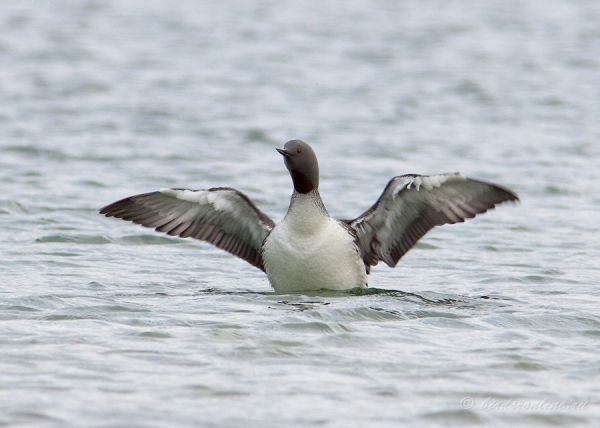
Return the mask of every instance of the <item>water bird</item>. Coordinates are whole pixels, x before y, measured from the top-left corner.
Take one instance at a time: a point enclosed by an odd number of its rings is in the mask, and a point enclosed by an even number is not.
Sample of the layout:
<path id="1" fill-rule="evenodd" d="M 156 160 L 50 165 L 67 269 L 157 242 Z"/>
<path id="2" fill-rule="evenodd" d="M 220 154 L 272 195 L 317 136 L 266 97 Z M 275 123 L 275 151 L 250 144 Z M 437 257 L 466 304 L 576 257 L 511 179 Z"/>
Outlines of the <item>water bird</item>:
<path id="1" fill-rule="evenodd" d="M 172 188 L 131 196 L 109 204 L 100 210 L 101 214 L 133 222 L 166 234 L 185 238 L 190 237 L 208 242 L 244 260 L 265 272 L 274 290 L 279 293 L 324 289 L 339 290 L 367 287 L 367 277 L 372 267 L 380 261 L 393 268 L 417 241 L 435 226 L 462 222 L 508 201 L 519 202 L 517 194 L 506 188 L 453 173 L 427 176 L 414 174 L 396 176 L 390 180 L 375 204 L 355 219 L 341 220 L 330 217 L 319 194 L 319 168 L 316 154 L 310 145 L 300 140 L 291 140 L 277 150 L 282 156 L 293 183 L 293 191 L 287 213 L 282 221 L 276 224 L 243 193 L 230 187 L 217 187 L 201 190 Z"/>

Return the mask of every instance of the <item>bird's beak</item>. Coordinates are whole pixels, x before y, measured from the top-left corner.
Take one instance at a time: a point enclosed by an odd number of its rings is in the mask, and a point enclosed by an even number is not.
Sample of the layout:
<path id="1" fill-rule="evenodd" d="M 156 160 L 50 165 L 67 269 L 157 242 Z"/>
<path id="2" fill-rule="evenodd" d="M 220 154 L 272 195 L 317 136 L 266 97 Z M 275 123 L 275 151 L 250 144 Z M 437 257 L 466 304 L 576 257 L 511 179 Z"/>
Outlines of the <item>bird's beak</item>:
<path id="1" fill-rule="evenodd" d="M 291 156 L 289 152 L 288 153 L 285 149 L 281 149 L 277 148 L 276 149 L 280 154 L 286 158 L 289 158 Z"/>

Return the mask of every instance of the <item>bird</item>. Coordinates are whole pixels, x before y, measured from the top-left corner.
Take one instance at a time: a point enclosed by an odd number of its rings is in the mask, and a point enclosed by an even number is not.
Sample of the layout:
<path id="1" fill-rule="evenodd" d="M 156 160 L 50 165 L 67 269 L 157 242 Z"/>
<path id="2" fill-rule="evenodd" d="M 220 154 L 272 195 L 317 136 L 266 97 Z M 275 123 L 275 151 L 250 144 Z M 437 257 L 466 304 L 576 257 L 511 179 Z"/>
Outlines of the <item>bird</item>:
<path id="1" fill-rule="evenodd" d="M 289 140 L 282 148 L 277 148 L 292 179 L 293 189 L 288 210 L 283 220 L 277 224 L 243 193 L 231 187 L 216 187 L 199 190 L 171 188 L 135 195 L 119 200 L 100 209 L 100 214 L 125 220 L 174 236 L 205 241 L 242 259 L 264 272 L 276 293 L 290 293 L 315 290 L 345 290 L 368 287 L 367 275 L 380 261 L 392 268 L 432 227 L 462 222 L 487 211 L 504 202 L 520 202 L 515 192 L 495 184 L 465 177 L 458 173 L 431 175 L 406 174 L 392 177 L 375 203 L 358 217 L 348 220 L 334 218 L 329 215 L 319 193 L 319 167 L 317 157 L 312 147 L 302 140 Z"/>

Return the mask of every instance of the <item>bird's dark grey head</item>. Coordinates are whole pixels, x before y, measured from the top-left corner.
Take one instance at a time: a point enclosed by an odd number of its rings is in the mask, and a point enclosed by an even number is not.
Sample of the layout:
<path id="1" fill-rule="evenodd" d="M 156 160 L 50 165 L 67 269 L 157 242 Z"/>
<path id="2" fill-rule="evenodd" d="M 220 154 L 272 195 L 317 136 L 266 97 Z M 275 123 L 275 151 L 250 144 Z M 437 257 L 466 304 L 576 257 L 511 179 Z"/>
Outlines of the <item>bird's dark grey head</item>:
<path id="1" fill-rule="evenodd" d="M 317 158 L 311 146 L 305 142 L 300 140 L 292 140 L 284 144 L 284 149 L 276 149 L 284 158 L 284 162 L 292 178 L 295 190 L 300 193 L 308 193 L 314 189 L 318 189 L 319 181 L 319 170 Z"/>

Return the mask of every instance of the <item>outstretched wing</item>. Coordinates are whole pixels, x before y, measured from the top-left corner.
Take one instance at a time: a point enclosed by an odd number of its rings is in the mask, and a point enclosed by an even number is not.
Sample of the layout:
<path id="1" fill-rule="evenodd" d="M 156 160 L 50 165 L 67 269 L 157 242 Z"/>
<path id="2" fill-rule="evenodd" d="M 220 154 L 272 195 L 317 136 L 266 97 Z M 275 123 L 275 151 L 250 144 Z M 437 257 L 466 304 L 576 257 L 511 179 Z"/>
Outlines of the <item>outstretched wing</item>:
<path id="1" fill-rule="evenodd" d="M 204 190 L 168 189 L 132 196 L 113 203 L 101 209 L 100 213 L 110 217 L 115 217 L 153 228 L 157 231 L 184 238 L 189 237 L 206 241 L 243 259 L 264 271 L 261 249 L 263 241 L 275 225 L 273 221 L 255 206 L 247 196 L 232 188 L 221 187 Z"/>
<path id="2" fill-rule="evenodd" d="M 411 174 L 395 177 L 389 182 L 379 199 L 370 209 L 354 220 L 343 220 L 357 232 L 360 250 L 367 269 L 381 261 L 393 268 L 402 256 L 422 237 L 435 226 L 461 222 L 493 208 L 497 204 L 508 201 L 519 201 L 518 195 L 509 190 L 493 184 L 467 178 L 455 173 L 430 176 L 424 176 Z"/>

